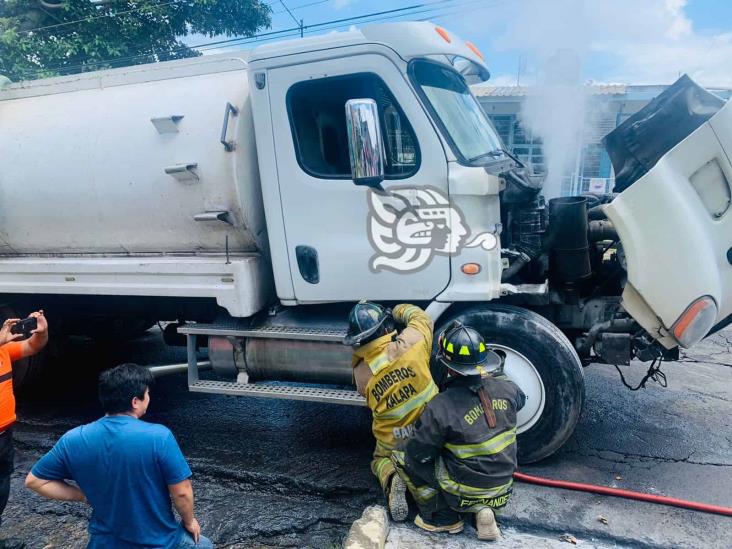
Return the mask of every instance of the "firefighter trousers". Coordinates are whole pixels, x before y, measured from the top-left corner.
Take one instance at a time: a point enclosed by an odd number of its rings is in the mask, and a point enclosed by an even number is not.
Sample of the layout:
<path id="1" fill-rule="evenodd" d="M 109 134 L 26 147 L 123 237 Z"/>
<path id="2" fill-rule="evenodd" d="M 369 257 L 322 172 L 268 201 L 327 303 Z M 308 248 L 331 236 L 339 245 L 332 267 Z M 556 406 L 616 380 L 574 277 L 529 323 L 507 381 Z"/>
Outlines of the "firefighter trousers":
<path id="1" fill-rule="evenodd" d="M 408 469 L 404 462 L 404 452 L 395 450 L 392 454 L 392 463 L 396 471 L 404 481 L 418 508 L 419 513 L 423 520 L 430 524 L 438 526 L 453 524 L 459 520 L 462 513 L 474 514 L 485 508 L 491 508 L 497 516 L 500 509 L 506 505 L 510 496 L 510 491 L 496 497 L 488 495 L 450 493 L 441 486 L 435 487 L 430 485 L 416 473 Z"/>
<path id="2" fill-rule="evenodd" d="M 377 440 L 371 464 L 371 471 L 376 476 L 383 491 L 387 494 L 389 483 L 393 474 L 396 472 L 392 459 L 392 449 Z"/>

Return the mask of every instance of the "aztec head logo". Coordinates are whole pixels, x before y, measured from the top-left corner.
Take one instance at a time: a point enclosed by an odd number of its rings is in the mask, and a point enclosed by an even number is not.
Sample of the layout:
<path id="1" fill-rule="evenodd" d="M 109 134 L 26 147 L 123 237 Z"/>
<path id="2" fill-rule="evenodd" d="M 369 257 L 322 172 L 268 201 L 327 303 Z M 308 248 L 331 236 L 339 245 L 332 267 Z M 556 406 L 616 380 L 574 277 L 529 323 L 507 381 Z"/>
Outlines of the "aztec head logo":
<path id="1" fill-rule="evenodd" d="M 497 244 L 497 238 L 491 233 L 481 233 L 468 244 L 463 243 L 470 231 L 460 210 L 450 204 L 448 198 L 435 188 L 396 187 L 383 194 L 368 190 L 369 211 L 367 224 L 369 239 L 375 252 L 370 261 L 370 268 L 374 273 L 384 269 L 402 273 L 415 272 L 427 266 L 435 255 L 455 255 L 464 247 L 482 246 L 486 249 L 493 249 Z"/>

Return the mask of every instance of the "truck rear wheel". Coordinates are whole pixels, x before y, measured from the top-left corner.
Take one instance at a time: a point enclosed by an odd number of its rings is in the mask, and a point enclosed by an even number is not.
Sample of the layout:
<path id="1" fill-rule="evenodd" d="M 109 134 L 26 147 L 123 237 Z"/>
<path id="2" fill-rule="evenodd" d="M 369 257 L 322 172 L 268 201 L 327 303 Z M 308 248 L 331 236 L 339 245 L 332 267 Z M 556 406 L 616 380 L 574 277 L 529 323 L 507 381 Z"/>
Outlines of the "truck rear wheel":
<path id="1" fill-rule="evenodd" d="M 573 433 L 584 402 L 584 375 L 579 357 L 570 342 L 558 328 L 548 320 L 529 310 L 509 305 L 494 304 L 464 309 L 440 324 L 444 326 L 452 320 L 458 320 L 481 333 L 489 347 L 505 357 L 505 372 L 527 394 L 527 403 L 518 415 L 518 458 L 521 463 L 536 462 L 549 456 L 559 449 Z M 433 375 L 438 382 L 445 378 L 445 372 L 433 366 Z M 432 354 L 436 350 L 436 337 Z"/>

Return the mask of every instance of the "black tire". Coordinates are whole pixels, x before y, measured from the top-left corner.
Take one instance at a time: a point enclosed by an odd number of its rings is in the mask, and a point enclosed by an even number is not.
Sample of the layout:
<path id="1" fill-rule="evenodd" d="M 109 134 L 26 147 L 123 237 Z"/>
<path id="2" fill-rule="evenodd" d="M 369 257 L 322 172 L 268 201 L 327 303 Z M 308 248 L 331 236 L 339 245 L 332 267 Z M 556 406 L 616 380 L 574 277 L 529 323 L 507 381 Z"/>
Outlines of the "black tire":
<path id="1" fill-rule="evenodd" d="M 515 306 L 499 304 L 487 304 L 483 306 L 472 306 L 447 315 L 438 322 L 442 328 L 453 320 L 458 320 L 480 332 L 488 344 L 500 345 L 513 349 L 528 359 L 537 371 L 544 386 L 545 402 L 542 414 L 533 426 L 518 436 L 518 459 L 520 463 L 531 463 L 544 459 L 558 450 L 573 433 L 582 409 L 585 396 L 584 375 L 580 359 L 572 345 L 562 332 L 552 323 L 534 312 Z M 433 361 L 433 375 L 438 383 L 445 378 L 446 373 Z M 435 337 L 433 357 L 437 350 Z"/>

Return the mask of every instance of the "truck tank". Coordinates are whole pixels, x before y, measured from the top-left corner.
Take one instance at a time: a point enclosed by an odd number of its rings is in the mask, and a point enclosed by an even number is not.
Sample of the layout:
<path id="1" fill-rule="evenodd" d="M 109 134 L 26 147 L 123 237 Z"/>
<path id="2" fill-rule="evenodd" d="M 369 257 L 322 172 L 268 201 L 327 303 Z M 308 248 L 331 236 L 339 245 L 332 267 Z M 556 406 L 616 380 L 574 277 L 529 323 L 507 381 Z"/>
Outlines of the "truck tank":
<path id="1" fill-rule="evenodd" d="M 227 247 L 232 253 L 262 250 L 266 238 L 247 76 L 247 55 L 227 54 L 40 80 L 0 85 L 0 255 L 77 255 L 82 254 L 121 255 L 224 253 Z"/>

